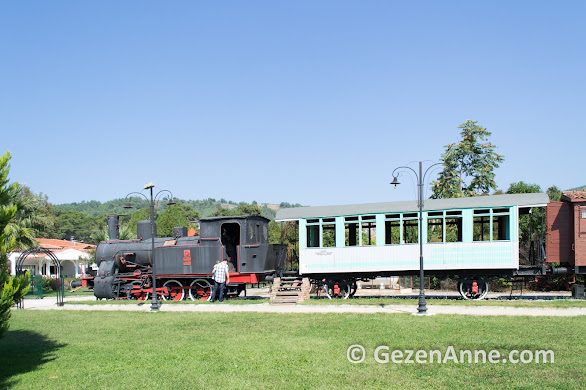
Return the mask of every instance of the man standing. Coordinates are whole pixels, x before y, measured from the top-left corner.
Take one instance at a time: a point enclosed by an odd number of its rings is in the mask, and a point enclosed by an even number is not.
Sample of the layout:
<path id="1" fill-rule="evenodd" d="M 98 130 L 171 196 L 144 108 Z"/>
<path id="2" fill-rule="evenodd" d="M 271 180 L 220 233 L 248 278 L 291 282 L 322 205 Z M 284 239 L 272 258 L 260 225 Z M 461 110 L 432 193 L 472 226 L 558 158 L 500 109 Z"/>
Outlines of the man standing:
<path id="1" fill-rule="evenodd" d="M 224 294 L 224 290 L 227 283 L 229 283 L 229 267 L 227 263 L 227 259 L 223 259 L 221 263 L 215 265 L 213 269 L 213 274 L 214 284 L 210 301 L 211 302 L 215 301 L 217 291 L 219 286 L 220 293 L 219 298 L 219 302 L 223 302 Z"/>

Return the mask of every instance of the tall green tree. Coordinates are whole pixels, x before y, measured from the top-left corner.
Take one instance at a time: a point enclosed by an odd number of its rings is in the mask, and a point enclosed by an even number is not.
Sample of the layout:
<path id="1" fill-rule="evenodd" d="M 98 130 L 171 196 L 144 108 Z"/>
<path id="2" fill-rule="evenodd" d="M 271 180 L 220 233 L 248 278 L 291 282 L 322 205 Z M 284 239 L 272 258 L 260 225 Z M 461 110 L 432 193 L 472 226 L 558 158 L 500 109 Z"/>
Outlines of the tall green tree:
<path id="1" fill-rule="evenodd" d="M 6 225 L 5 230 L 6 240 L 11 241 L 10 245 L 6 247 L 6 251 L 29 248 L 37 245 L 36 237 L 49 237 L 55 233 L 55 224 L 56 218 L 52 211 L 51 205 L 48 202 L 46 196 L 34 194 L 27 186 L 17 184 L 11 188 L 10 195 L 10 202 L 17 206 L 17 211 L 11 221 Z"/>
<path id="2" fill-rule="evenodd" d="M 10 309 L 15 301 L 19 300 L 26 293 L 29 281 L 29 277 L 28 273 L 20 277 L 10 278 L 7 265 L 7 252 L 16 245 L 17 238 L 7 232 L 7 228 L 13 221 L 19 211 L 15 199 L 14 195 L 18 187 L 17 183 L 9 184 L 8 176 L 10 168 L 9 162 L 11 157 L 8 151 L 0 159 L 0 338 L 8 328 L 10 316 Z"/>
<path id="3" fill-rule="evenodd" d="M 494 169 L 498 167 L 504 160 L 504 156 L 496 153 L 496 147 L 488 139 L 491 134 L 487 129 L 479 125 L 477 121 L 469 120 L 457 127 L 461 130 L 461 139 L 459 143 L 446 145 L 446 149 L 441 158 L 444 168 L 437 181 L 433 182 L 432 188 L 433 192 L 432 198 L 446 198 L 481 195 L 489 193 L 491 189 L 496 189 Z"/>

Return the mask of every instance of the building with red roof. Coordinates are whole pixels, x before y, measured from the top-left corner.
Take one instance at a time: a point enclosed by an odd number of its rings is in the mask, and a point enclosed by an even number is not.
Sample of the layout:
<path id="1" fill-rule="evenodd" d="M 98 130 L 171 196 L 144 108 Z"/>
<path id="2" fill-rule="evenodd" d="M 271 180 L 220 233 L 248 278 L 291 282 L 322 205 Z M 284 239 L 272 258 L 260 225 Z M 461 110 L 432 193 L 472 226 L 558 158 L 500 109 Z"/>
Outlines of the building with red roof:
<path id="1" fill-rule="evenodd" d="M 40 247 L 51 251 L 57 258 L 60 262 L 63 276 L 69 276 L 78 277 L 84 274 L 88 263 L 93 257 L 92 253 L 96 246 L 79 242 L 55 239 L 37 238 Z M 23 265 L 23 269 L 30 270 L 32 275 L 55 276 L 56 272 L 49 258 L 42 254 L 28 256 Z M 14 252 L 10 254 L 9 259 L 11 274 L 16 274 L 16 261 L 20 255 L 20 252 Z"/>

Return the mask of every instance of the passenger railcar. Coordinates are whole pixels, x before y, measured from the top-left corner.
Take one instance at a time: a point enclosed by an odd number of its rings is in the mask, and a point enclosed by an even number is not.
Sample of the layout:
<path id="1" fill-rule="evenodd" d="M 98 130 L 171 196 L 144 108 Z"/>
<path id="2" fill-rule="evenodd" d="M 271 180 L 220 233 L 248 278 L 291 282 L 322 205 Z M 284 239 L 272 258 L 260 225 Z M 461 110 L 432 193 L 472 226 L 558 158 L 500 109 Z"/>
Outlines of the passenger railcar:
<path id="1" fill-rule="evenodd" d="M 542 264 L 526 267 L 519 265 L 519 215 L 530 212 L 533 208 L 546 206 L 549 202 L 548 194 L 540 193 L 514 194 L 431 200 L 425 201 L 421 222 L 422 228 L 421 238 L 419 232 L 419 209 L 416 202 L 395 202 L 334 206 L 292 208 L 278 210 L 276 221 L 297 221 L 299 228 L 299 274 L 319 283 L 328 296 L 339 295 L 346 298 L 355 294 L 357 281 L 383 276 L 417 275 L 419 271 L 419 239 L 423 241 L 424 270 L 426 276 L 453 277 L 458 280 L 460 292 L 465 299 L 481 299 L 488 292 L 488 280 L 502 276 L 525 275 L 543 275 L 546 267 Z"/>
<path id="2" fill-rule="evenodd" d="M 157 281 L 157 292 L 163 299 L 180 300 L 188 298 L 194 300 L 209 299 L 212 284 L 211 273 L 214 265 L 223 259 L 228 259 L 230 268 L 230 283 L 227 287 L 228 295 L 236 295 L 245 290 L 247 283 L 258 283 L 273 275 L 282 268 L 286 246 L 268 243 L 268 228 L 269 220 L 261 216 L 205 217 L 200 220 L 200 235 L 190 236 L 186 227 L 175 227 L 173 237 L 156 238 L 156 226 L 154 255 Z M 147 300 L 152 293 L 152 269 L 153 259 L 150 221 L 138 221 L 136 240 L 113 240 L 100 242 L 96 249 L 96 262 L 98 266 L 98 273 L 94 280 L 94 294 L 97 298 L 130 299 Z M 118 237 L 118 216 L 110 216 L 108 221 L 110 237 Z"/>

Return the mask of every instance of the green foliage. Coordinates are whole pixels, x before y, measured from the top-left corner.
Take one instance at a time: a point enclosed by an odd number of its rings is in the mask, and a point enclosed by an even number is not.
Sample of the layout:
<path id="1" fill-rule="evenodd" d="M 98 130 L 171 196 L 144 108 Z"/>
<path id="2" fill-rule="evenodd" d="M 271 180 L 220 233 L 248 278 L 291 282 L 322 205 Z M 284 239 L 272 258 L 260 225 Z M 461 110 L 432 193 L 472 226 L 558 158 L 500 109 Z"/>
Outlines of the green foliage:
<path id="1" fill-rule="evenodd" d="M 282 222 L 278 223 L 271 221 L 269 225 L 269 242 L 287 245 L 287 251 L 285 265 L 285 270 L 298 270 L 299 253 L 298 232 L 298 224 L 293 221 Z"/>
<path id="2" fill-rule="evenodd" d="M 30 280 L 30 272 L 25 273 L 25 274 L 8 279 L 1 287 L 0 296 L 0 339 L 9 326 L 10 310 L 14 304 L 19 302 L 29 290 Z"/>
<path id="3" fill-rule="evenodd" d="M 441 155 L 444 168 L 440 175 L 440 179 L 434 182 L 432 187 L 433 193 L 432 198 L 447 198 L 479 195 L 489 193 L 491 189 L 496 189 L 494 170 L 504 161 L 504 156 L 495 152 L 496 146 L 487 140 L 491 133 L 486 128 L 479 126 L 476 121 L 469 120 L 457 127 L 461 130 L 461 141 L 457 144 L 447 144 L 445 152 Z"/>
<path id="4" fill-rule="evenodd" d="M 110 214 L 124 214 L 128 211 L 124 207 L 128 204 L 135 209 L 140 209 L 149 206 L 150 202 L 145 199 L 138 197 L 131 197 L 127 198 L 122 198 L 116 199 L 103 203 L 95 200 L 89 201 L 76 202 L 67 204 L 55 205 L 55 210 L 60 211 L 75 211 L 80 212 L 90 217 L 95 217 Z"/>
<path id="5" fill-rule="evenodd" d="M 542 191 L 539 185 L 535 184 L 529 184 L 522 181 L 515 183 L 511 183 L 508 190 L 507 189 L 507 194 L 514 194 L 533 193 L 537 193 L 542 192 Z"/>
<path id="6" fill-rule="evenodd" d="M 51 282 L 53 279 L 52 277 L 48 276 L 42 276 L 42 279 L 43 291 L 50 291 L 51 289 Z"/>
<path id="7" fill-rule="evenodd" d="M 98 228 L 92 232 L 91 237 L 93 242 L 97 244 L 102 241 L 106 241 L 110 240 L 109 233 L 108 225 L 104 225 L 100 228 Z M 136 236 L 136 235 L 128 225 L 121 225 L 119 228 L 119 235 L 118 239 L 123 240 L 127 240 L 131 239 Z"/>
<path id="8" fill-rule="evenodd" d="M 144 207 L 144 208 L 134 211 L 131 215 L 130 213 L 130 218 L 128 224 L 128 225 L 132 232 L 134 236 L 135 237 L 136 237 L 137 231 L 137 225 L 138 221 L 146 220 L 150 220 L 151 219 L 150 212 L 150 207 Z M 155 217 L 156 219 L 156 215 L 155 213 Z"/>
<path id="9" fill-rule="evenodd" d="M 7 250 L 24 249 L 37 246 L 36 237 L 54 237 L 55 232 L 55 221 L 56 219 L 51 206 L 48 202 L 46 196 L 33 194 L 27 186 L 19 185 L 13 186 L 10 192 L 10 202 L 17 206 L 17 211 L 13 218 L 5 227 L 4 233 L 12 244 Z"/>
<path id="10" fill-rule="evenodd" d="M 559 201 L 561 200 L 562 192 L 557 186 L 551 186 L 546 191 L 551 201 Z"/>
<path id="11" fill-rule="evenodd" d="M 8 151 L 0 159 L 0 336 L 5 332 L 9 325 L 10 309 L 14 301 L 14 296 L 17 292 L 13 282 L 8 275 L 7 258 L 6 254 L 16 244 L 16 238 L 12 236 L 6 231 L 6 227 L 11 224 L 17 212 L 17 206 L 14 202 L 13 195 L 17 187 L 17 183 L 9 184 L 8 176 L 10 168 L 9 162 L 11 157 Z"/>
<path id="12" fill-rule="evenodd" d="M 258 205 L 253 205 L 243 204 L 234 209 L 229 209 L 221 208 L 217 210 L 217 215 L 222 216 L 244 216 L 242 215 L 250 216 L 257 216 L 262 215 L 262 211 Z"/>
<path id="13" fill-rule="evenodd" d="M 106 217 L 91 217 L 79 211 L 69 210 L 62 211 L 57 209 L 56 214 L 56 220 L 57 238 L 66 240 L 70 240 L 73 236 L 76 241 L 91 243 L 93 242 L 91 237 L 93 232 L 104 223 Z"/>
<path id="14" fill-rule="evenodd" d="M 5 229 L 11 222 L 17 212 L 17 207 L 14 201 L 13 195 L 17 187 L 17 183 L 9 184 L 8 176 L 10 168 L 9 162 L 11 157 L 9 152 L 6 152 L 0 159 L 0 263 L 0 271 L 6 263 L 5 255 L 10 248 L 14 246 L 15 238 L 8 235 Z"/>
<path id="15" fill-rule="evenodd" d="M 200 218 L 199 213 L 187 205 L 178 203 L 170 207 L 167 207 L 164 212 L 157 217 L 157 235 L 160 237 L 169 237 L 173 236 L 173 228 L 175 227 L 182 226 L 189 227 L 192 223 Z"/>

